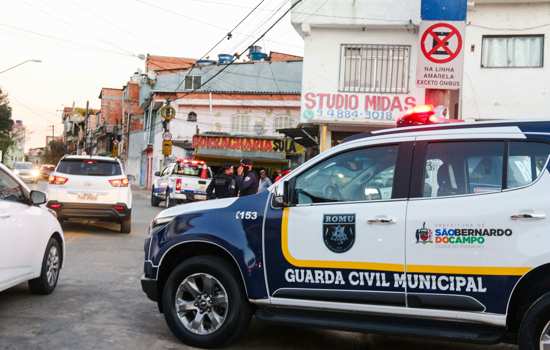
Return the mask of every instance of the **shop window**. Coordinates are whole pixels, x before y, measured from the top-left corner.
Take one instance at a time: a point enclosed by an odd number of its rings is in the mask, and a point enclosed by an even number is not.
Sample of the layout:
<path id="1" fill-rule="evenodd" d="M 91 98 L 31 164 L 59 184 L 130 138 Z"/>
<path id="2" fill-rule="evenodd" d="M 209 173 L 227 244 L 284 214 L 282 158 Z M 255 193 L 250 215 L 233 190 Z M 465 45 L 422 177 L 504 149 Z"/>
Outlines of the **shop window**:
<path id="1" fill-rule="evenodd" d="M 201 85 L 201 76 L 185 76 L 185 82 L 184 86 L 185 90 L 195 90 L 200 89 Z"/>
<path id="2" fill-rule="evenodd" d="M 346 44 L 341 46 L 341 54 L 339 84 L 339 90 L 343 92 L 386 93 L 404 94 L 409 92 L 410 46 L 404 45 L 373 45 L 369 44 L 355 45 L 350 45 Z"/>
<path id="3" fill-rule="evenodd" d="M 482 43 L 482 56 L 481 67 L 486 68 L 538 68 L 543 67 L 544 39 L 544 35 L 530 35 L 508 36 L 494 36 L 483 36 Z"/>
<path id="4" fill-rule="evenodd" d="M 323 161 L 296 177 L 295 192 L 296 204 L 302 204 L 380 200 L 388 200 L 392 198 L 393 182 L 398 149 L 396 145 L 366 148 L 336 155 Z"/>

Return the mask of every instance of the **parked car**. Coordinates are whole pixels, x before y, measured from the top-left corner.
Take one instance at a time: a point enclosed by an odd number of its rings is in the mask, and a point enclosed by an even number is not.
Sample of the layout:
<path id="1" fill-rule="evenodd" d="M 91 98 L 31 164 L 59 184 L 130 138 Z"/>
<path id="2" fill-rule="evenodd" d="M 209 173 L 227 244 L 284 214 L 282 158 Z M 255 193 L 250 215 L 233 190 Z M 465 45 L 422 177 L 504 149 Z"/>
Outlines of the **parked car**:
<path id="1" fill-rule="evenodd" d="M 120 223 L 120 233 L 131 233 L 132 194 L 128 179 L 125 174 L 122 165 L 118 159 L 109 157 L 91 156 L 65 156 L 59 162 L 54 172 L 50 173 L 48 188 L 48 207 L 56 212 L 58 217 L 61 221 L 71 219 L 92 219 Z"/>
<path id="2" fill-rule="evenodd" d="M 212 176 L 211 170 L 203 160 L 179 159 L 175 162 L 170 164 L 160 172 L 156 172 L 152 187 L 151 198 L 151 205 L 157 208 L 163 200 L 167 207 L 180 203 L 186 202 L 207 200 L 206 190 L 211 180 Z"/>
<path id="3" fill-rule="evenodd" d="M 39 170 L 34 167 L 33 163 L 29 162 L 14 162 L 13 173 L 19 177 L 22 180 L 26 182 L 35 183 L 38 181 L 40 174 Z"/>
<path id="4" fill-rule="evenodd" d="M 49 176 L 55 169 L 55 165 L 47 164 L 42 164 L 40 168 L 40 175 L 42 178 L 43 179 L 48 180 Z"/>
<path id="5" fill-rule="evenodd" d="M 170 329 L 186 345 L 205 348 L 228 345 L 245 333 L 252 314 L 256 319 L 308 327 L 319 327 L 490 344 L 506 341 L 518 343 L 520 350 L 547 350 L 550 345 L 550 202 L 550 121 L 531 122 L 461 123 L 398 128 L 358 135 L 308 161 L 264 192 L 251 196 L 180 205 L 163 211 L 152 221 L 145 244 L 145 258 L 142 288 L 149 298 L 156 301 Z"/>
<path id="6" fill-rule="evenodd" d="M 0 246 L 0 291 L 4 290 L 26 281 L 32 293 L 41 294 L 50 294 L 56 287 L 63 264 L 65 253 L 64 238 L 63 231 L 55 217 L 46 207 L 42 206 L 46 201 L 46 195 L 42 192 L 31 190 L 4 166 L 0 163 L 0 238 L 4 241 Z"/>

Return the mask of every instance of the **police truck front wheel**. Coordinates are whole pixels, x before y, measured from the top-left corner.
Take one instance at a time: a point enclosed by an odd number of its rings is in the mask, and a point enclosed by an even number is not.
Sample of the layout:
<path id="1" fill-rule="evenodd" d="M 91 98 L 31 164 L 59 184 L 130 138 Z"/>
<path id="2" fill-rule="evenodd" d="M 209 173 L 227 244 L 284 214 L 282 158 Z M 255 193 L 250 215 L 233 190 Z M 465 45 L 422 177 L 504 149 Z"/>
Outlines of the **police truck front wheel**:
<path id="1" fill-rule="evenodd" d="M 154 207 L 158 207 L 160 202 L 160 200 L 155 194 L 155 190 L 153 186 L 151 194 L 151 206 Z"/>
<path id="2" fill-rule="evenodd" d="M 519 350 L 550 350 L 550 293 L 546 293 L 531 306 L 525 315 L 522 321 L 519 332 Z"/>
<path id="3" fill-rule="evenodd" d="M 191 346 L 203 348 L 210 348 L 226 346 L 238 340 L 248 327 L 251 315 L 251 307 L 247 299 L 239 275 L 229 267 L 227 262 L 217 256 L 200 256 L 188 259 L 176 267 L 169 276 L 163 290 L 162 301 L 165 317 L 171 331 L 184 343 Z"/>

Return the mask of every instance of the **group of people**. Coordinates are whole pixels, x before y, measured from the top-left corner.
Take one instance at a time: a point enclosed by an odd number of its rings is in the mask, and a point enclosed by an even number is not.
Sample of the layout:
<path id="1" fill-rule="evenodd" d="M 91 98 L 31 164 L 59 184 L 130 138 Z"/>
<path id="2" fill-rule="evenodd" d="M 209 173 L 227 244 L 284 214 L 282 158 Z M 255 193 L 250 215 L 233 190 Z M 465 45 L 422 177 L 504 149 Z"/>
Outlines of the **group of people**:
<path id="1" fill-rule="evenodd" d="M 251 160 L 247 159 L 242 159 L 235 173 L 234 166 L 228 163 L 223 167 L 221 172 L 214 176 L 206 191 L 209 199 L 227 198 L 231 197 L 252 195 L 267 190 L 272 184 L 272 180 L 268 177 L 265 169 L 260 170 L 259 178 L 253 168 L 253 164 Z"/>

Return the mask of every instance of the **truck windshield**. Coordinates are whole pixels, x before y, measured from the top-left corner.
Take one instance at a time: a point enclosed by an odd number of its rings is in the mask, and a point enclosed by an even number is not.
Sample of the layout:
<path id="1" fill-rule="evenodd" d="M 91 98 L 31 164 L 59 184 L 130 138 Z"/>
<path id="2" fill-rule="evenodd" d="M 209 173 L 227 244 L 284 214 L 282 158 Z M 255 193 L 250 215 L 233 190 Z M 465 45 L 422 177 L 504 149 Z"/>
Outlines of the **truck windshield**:
<path id="1" fill-rule="evenodd" d="M 184 163 L 177 163 L 174 170 L 174 174 L 180 175 L 196 177 L 206 179 L 210 178 L 210 173 L 207 167 L 200 164 L 196 165 Z"/>
<path id="2" fill-rule="evenodd" d="M 121 175 L 122 173 L 119 163 L 114 161 L 90 159 L 64 159 L 59 164 L 57 168 L 57 172 L 66 174 L 75 175 L 100 176 L 112 176 Z"/>

